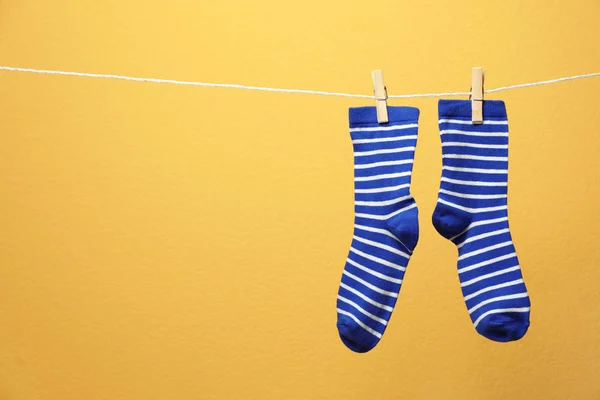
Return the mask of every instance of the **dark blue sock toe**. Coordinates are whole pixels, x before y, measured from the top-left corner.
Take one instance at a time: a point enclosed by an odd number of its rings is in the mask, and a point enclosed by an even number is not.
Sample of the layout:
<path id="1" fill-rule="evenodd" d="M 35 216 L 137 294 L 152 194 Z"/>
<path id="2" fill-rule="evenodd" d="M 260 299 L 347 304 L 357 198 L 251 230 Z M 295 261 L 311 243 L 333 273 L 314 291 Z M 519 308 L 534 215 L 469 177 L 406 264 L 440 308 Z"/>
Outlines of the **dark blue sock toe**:
<path id="1" fill-rule="evenodd" d="M 338 328 L 339 335 L 343 343 L 351 350 L 358 353 L 364 353 L 369 351 L 375 347 L 380 340 L 365 332 L 363 328 L 362 328 L 349 318 L 342 315 L 338 317 L 337 329 Z"/>
<path id="2" fill-rule="evenodd" d="M 528 317 L 525 321 L 520 314 L 495 314 L 486 318 L 479 323 L 476 329 L 483 336 L 491 340 L 499 342 L 507 342 L 521 339 L 526 333 L 529 326 L 529 322 Z"/>

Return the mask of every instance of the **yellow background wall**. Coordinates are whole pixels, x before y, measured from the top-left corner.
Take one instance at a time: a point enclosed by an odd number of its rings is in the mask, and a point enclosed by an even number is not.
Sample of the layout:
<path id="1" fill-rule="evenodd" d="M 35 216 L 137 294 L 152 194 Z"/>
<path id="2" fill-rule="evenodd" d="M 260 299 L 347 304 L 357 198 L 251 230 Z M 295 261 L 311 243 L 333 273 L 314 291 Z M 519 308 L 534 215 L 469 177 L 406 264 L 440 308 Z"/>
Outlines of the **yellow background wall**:
<path id="1" fill-rule="evenodd" d="M 436 233 L 430 222 L 438 188 L 441 165 L 436 99 L 389 101 L 393 105 L 415 105 L 422 110 L 412 190 L 420 209 L 421 239 L 407 273 L 395 314 L 380 344 L 369 354 L 358 355 L 346 349 L 337 336 L 335 298 L 352 233 L 353 213 L 352 149 L 347 128 L 347 107 L 373 104 L 362 100 L 187 87 L 0 72 L 0 400 L 197 399 L 600 399 L 600 308 L 599 281 L 600 115 L 598 108 L 599 78 L 489 95 L 507 102 L 511 133 L 509 203 L 511 227 L 532 301 L 532 326 L 523 340 L 505 345 L 488 341 L 474 332 L 458 287 L 455 247 Z M 382 67 L 390 94 L 469 90 L 471 66 L 485 65 L 487 88 L 600 70 L 600 3 L 596 1 L 322 1 L 282 1 L 0 0 L 0 64 L 6 65 L 371 94 L 370 70 Z"/>

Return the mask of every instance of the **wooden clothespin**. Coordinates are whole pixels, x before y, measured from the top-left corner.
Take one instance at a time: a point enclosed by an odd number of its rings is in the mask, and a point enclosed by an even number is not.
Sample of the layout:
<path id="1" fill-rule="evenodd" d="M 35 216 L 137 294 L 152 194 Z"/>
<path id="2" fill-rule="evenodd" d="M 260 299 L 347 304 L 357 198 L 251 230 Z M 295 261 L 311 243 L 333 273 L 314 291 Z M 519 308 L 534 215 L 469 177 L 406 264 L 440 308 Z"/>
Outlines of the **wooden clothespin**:
<path id="1" fill-rule="evenodd" d="M 387 105 L 387 98 L 388 100 L 387 90 L 384 84 L 383 75 L 382 70 L 373 70 L 372 73 L 372 77 L 374 88 L 374 93 L 376 101 L 376 107 L 378 123 L 382 124 L 389 122 L 388 116 Z"/>
<path id="2" fill-rule="evenodd" d="M 471 100 L 472 104 L 472 124 L 483 124 L 483 110 L 484 88 L 484 83 L 485 71 L 483 67 L 473 67 L 472 70 Z"/>

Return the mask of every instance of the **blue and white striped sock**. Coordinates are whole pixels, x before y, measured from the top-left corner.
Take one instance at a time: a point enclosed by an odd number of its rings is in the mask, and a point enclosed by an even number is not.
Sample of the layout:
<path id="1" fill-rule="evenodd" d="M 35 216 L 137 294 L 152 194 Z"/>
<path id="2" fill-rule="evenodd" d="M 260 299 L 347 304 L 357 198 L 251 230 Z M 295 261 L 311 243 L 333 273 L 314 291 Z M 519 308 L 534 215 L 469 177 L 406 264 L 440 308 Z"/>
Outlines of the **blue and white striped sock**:
<path id="1" fill-rule="evenodd" d="M 349 113 L 350 129 L 354 152 L 355 210 L 354 235 L 343 273 L 337 299 L 338 327 L 339 335 L 346 346 L 355 352 L 368 352 L 378 343 L 383 334 L 396 302 L 409 259 L 418 240 L 418 211 L 414 200 L 410 193 L 410 185 L 414 154 L 417 138 L 419 109 L 409 107 L 388 107 L 389 123 L 385 125 L 378 124 L 375 107 L 351 108 Z"/>
<path id="2" fill-rule="evenodd" d="M 471 101 L 440 100 L 439 105 L 439 124 L 441 136 L 443 160 L 442 175 L 437 204 L 433 216 L 433 224 L 440 234 L 454 243 L 458 249 L 458 271 L 463 294 L 469 314 L 478 333 L 491 340 L 503 342 L 521 339 L 529 327 L 530 303 L 509 229 L 507 207 L 508 151 L 508 123 L 504 101 L 485 101 L 483 107 L 484 124 L 476 125 L 471 123 Z"/>

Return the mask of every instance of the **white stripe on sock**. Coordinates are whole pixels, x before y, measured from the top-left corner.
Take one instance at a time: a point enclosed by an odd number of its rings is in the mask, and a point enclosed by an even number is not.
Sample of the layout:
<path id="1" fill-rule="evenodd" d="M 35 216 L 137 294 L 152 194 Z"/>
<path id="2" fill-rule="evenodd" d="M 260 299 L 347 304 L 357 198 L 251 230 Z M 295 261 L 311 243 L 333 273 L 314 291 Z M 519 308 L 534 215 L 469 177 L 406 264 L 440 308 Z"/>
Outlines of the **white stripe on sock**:
<path id="1" fill-rule="evenodd" d="M 440 189 L 438 193 L 442 193 L 457 197 L 471 199 L 498 199 L 507 198 L 507 194 L 496 194 L 486 195 L 470 194 L 455 192 L 444 189 Z"/>
<path id="2" fill-rule="evenodd" d="M 379 167 L 384 166 L 392 166 L 399 165 L 412 164 L 414 160 L 412 159 L 405 159 L 407 160 L 388 161 L 384 161 L 365 164 L 355 164 L 354 167 L 356 169 L 366 169 Z"/>
<path id="3" fill-rule="evenodd" d="M 442 158 L 451 159 L 466 159 L 471 160 L 492 161 L 508 161 L 508 157 L 483 156 L 474 155 L 466 154 L 447 154 L 442 156 Z"/>
<path id="4" fill-rule="evenodd" d="M 520 269 L 519 265 L 512 267 L 501 270 L 474 278 L 465 282 L 461 283 L 461 287 L 465 287 L 477 282 L 493 277 L 509 273 Z"/>
<path id="5" fill-rule="evenodd" d="M 416 202 L 413 202 L 413 203 L 396 211 L 392 213 L 388 214 L 388 218 L 391 218 L 397 215 L 409 210 L 417 207 L 417 206 Z"/>
<path id="6" fill-rule="evenodd" d="M 354 227 L 358 229 L 376 233 L 382 234 L 390 237 L 401 243 L 401 241 L 394 235 L 390 232 L 388 230 L 384 229 L 375 228 L 363 225 L 355 224 L 354 223 Z"/>
<path id="7" fill-rule="evenodd" d="M 509 232 L 509 231 L 510 230 L 507 228 L 503 229 L 490 232 L 488 232 L 478 235 L 469 238 L 457 245 L 458 250 L 466 244 L 482 239 L 507 233 Z"/>
<path id="8" fill-rule="evenodd" d="M 385 305 L 373 300 L 359 291 L 341 282 L 340 285 L 341 287 L 357 296 L 370 304 L 374 306 L 385 310 L 389 312 L 393 312 L 393 308 L 389 306 Z"/>
<path id="9" fill-rule="evenodd" d="M 373 314 L 372 314 L 365 310 L 357 304 L 354 302 L 342 296 L 338 295 L 337 298 L 341 301 L 346 303 L 350 305 L 364 315 L 365 315 L 375 321 L 380 323 L 384 325 L 384 326 L 387 325 L 387 321 L 378 317 Z"/>
<path id="10" fill-rule="evenodd" d="M 352 140 L 352 143 L 355 144 L 377 143 L 388 142 L 407 140 L 412 140 L 417 139 L 417 135 L 403 135 L 405 136 L 385 137 L 381 138 L 363 139 L 358 139 Z"/>
<path id="11" fill-rule="evenodd" d="M 488 312 L 482 314 L 474 323 L 475 329 L 481 321 L 481 320 L 487 316 L 492 314 L 512 312 L 526 312 L 530 311 L 530 307 L 524 307 L 522 308 L 512 308 L 498 309 L 487 311 Z"/>
<path id="12" fill-rule="evenodd" d="M 376 150 L 370 151 L 354 152 L 354 156 L 357 157 L 374 155 L 383 154 L 390 154 L 410 151 L 414 151 L 416 147 L 412 146 L 409 146 L 405 147 L 386 149 Z"/>
<path id="13" fill-rule="evenodd" d="M 507 221 L 508 219 L 508 217 L 500 217 L 502 218 L 489 219 L 487 220 L 477 221 L 470 224 L 470 227 L 474 227 L 491 224 L 501 222 Z"/>
<path id="14" fill-rule="evenodd" d="M 410 171 L 407 172 L 397 173 L 382 174 L 378 175 L 374 175 L 362 177 L 355 177 L 354 181 L 357 182 L 368 181 L 372 181 L 376 180 L 385 179 L 395 178 L 408 176 L 412 175 Z"/>
<path id="15" fill-rule="evenodd" d="M 380 220 L 386 220 L 396 215 L 416 207 L 416 203 L 412 203 L 412 204 L 394 212 L 387 215 L 380 215 L 361 213 L 356 213 L 355 216 L 358 217 L 371 219 Z"/>
<path id="16" fill-rule="evenodd" d="M 501 218 L 491 219 L 474 222 L 469 225 L 465 230 L 455 236 L 450 238 L 449 240 L 451 241 L 467 232 L 468 230 L 474 227 L 486 225 L 500 222 L 507 221 L 509 217 L 503 217 Z"/>
<path id="17" fill-rule="evenodd" d="M 523 279 L 518 279 L 512 281 L 500 284 L 487 287 L 464 297 L 465 302 L 483 293 L 502 288 L 516 285 L 522 283 L 524 283 Z"/>
<path id="18" fill-rule="evenodd" d="M 445 142 L 447 143 L 442 143 L 442 147 L 452 146 L 461 147 L 481 148 L 496 149 L 508 149 L 508 145 L 503 145 L 485 144 L 481 144 L 465 142 Z"/>
<path id="19" fill-rule="evenodd" d="M 350 128 L 350 132 L 370 132 L 387 131 L 407 129 L 413 128 L 417 128 L 418 124 L 414 124 L 394 125 L 385 126 L 369 127 L 364 127 Z"/>
<path id="20" fill-rule="evenodd" d="M 469 181 L 452 179 L 444 177 L 443 178 L 442 176 L 441 181 L 451 183 L 467 185 L 472 186 L 498 187 L 503 186 L 507 186 L 507 182 L 500 182 L 478 181 Z"/>
<path id="21" fill-rule="evenodd" d="M 508 132 L 480 132 L 466 131 L 453 129 L 449 129 L 447 130 L 441 130 L 440 132 L 442 135 L 447 134 L 453 134 L 469 136 L 484 137 L 508 137 Z"/>
<path id="22" fill-rule="evenodd" d="M 497 262 L 516 257 L 516 252 L 515 254 L 514 252 L 509 254 L 497 257 L 474 264 L 458 269 L 459 274 L 467 272 L 475 269 L 493 264 Z"/>
<path id="23" fill-rule="evenodd" d="M 445 200 L 440 198 L 438 198 L 438 202 L 449 206 L 458 209 L 472 213 L 478 213 L 498 211 L 507 209 L 507 205 L 491 207 L 471 208 L 465 207 Z"/>
<path id="24" fill-rule="evenodd" d="M 354 235 L 353 239 L 358 241 L 359 242 L 373 246 L 388 251 L 406 258 L 407 259 L 411 258 L 410 257 L 409 255 L 393 247 L 373 241 Z"/>
<path id="25" fill-rule="evenodd" d="M 358 325 L 362 327 L 362 328 L 375 336 L 380 339 L 382 336 L 381 334 L 369 327 L 359 320 L 359 319 L 349 312 L 342 310 L 338 308 L 337 311 L 339 313 L 347 316 L 354 320 Z"/>
<path id="26" fill-rule="evenodd" d="M 471 120 L 449 119 L 439 119 L 438 123 L 451 123 L 458 124 L 471 125 L 473 124 Z M 506 125 L 508 124 L 507 120 L 484 120 L 483 123 L 485 125 Z"/>
<path id="27" fill-rule="evenodd" d="M 347 262 L 351 265 L 371 275 L 383 280 L 397 284 L 401 284 L 402 283 L 402 279 L 400 279 L 394 278 L 384 274 L 378 272 L 364 266 L 356 262 L 349 258 L 347 258 Z"/>
<path id="28" fill-rule="evenodd" d="M 526 292 L 525 293 L 521 293 L 509 295 L 500 296 L 488 299 L 481 302 L 476 305 L 467 311 L 471 314 L 478 309 L 488 304 L 499 301 L 508 300 L 527 297 L 528 295 Z"/>
<path id="29" fill-rule="evenodd" d="M 355 189 L 355 193 L 365 194 L 368 193 L 380 193 L 393 191 L 401 189 L 410 187 L 410 184 L 403 184 L 401 185 L 391 186 L 378 188 L 364 189 Z"/>
<path id="30" fill-rule="evenodd" d="M 460 172 L 471 172 L 475 173 L 494 174 L 507 174 L 509 170 L 505 169 L 492 169 L 470 168 L 466 168 L 447 166 L 443 166 L 442 170 L 446 170 Z"/>
<path id="31" fill-rule="evenodd" d="M 401 202 L 405 200 L 412 199 L 412 195 L 409 195 L 401 197 L 395 199 L 380 201 L 355 201 L 355 206 L 386 206 L 396 204 Z"/>
<path id="32" fill-rule="evenodd" d="M 378 263 L 384 266 L 386 266 L 401 271 L 405 271 L 406 269 L 405 267 L 380 258 L 363 252 L 352 247 L 351 246 L 350 251 L 362 257 Z"/>
<path id="33" fill-rule="evenodd" d="M 397 298 L 398 294 L 396 293 L 384 290 L 374 285 L 373 285 L 366 281 L 346 271 L 343 271 L 343 275 L 345 275 L 357 282 L 358 282 L 370 289 L 376 292 L 390 297 Z"/>
<path id="34" fill-rule="evenodd" d="M 483 248 L 466 253 L 458 257 L 458 261 L 460 261 L 470 257 L 485 253 L 490 251 L 509 246 L 513 244 L 511 240 Z"/>

